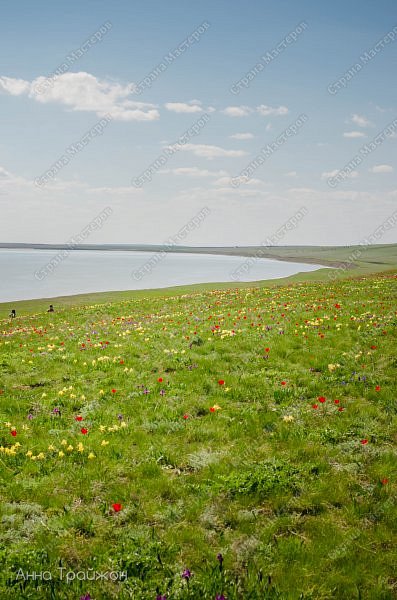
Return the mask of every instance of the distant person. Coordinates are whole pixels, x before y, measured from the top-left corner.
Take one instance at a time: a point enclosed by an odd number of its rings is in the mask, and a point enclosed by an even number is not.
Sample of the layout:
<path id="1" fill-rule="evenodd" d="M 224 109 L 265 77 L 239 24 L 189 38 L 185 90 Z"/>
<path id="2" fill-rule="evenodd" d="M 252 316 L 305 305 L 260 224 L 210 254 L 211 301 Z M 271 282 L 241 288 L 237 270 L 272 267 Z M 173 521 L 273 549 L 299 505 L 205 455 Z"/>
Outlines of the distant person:
<path id="1" fill-rule="evenodd" d="M 12 309 L 10 315 L 9 315 L 11 319 L 16 318 L 16 310 L 14 309 Z"/>
<path id="2" fill-rule="evenodd" d="M 49 312 L 55 312 L 54 309 L 53 305 L 52 304 L 48 307 L 50 308 L 46 311 Z"/>

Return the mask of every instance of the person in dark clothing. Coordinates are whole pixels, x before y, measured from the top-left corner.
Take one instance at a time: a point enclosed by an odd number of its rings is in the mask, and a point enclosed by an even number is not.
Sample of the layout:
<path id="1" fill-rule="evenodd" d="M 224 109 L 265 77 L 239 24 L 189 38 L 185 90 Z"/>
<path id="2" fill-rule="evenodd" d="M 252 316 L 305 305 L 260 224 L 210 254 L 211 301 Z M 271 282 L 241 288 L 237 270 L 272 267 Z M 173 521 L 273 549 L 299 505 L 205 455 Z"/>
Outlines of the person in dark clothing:
<path id="1" fill-rule="evenodd" d="M 15 318 L 16 318 L 16 310 L 14 309 L 12 309 L 10 315 L 9 315 L 12 319 Z"/>
<path id="2" fill-rule="evenodd" d="M 54 308 L 52 304 L 51 304 L 48 310 L 46 311 L 49 312 L 54 312 Z"/>

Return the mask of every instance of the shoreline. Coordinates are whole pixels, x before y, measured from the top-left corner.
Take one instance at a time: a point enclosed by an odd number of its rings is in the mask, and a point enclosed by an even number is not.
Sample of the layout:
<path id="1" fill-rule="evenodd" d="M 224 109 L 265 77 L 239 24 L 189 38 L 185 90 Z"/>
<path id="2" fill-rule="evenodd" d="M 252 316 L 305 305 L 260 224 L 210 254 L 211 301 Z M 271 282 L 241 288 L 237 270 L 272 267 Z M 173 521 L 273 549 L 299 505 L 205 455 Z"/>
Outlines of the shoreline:
<path id="1" fill-rule="evenodd" d="M 172 246 L 148 244 L 77 244 L 72 246 L 65 244 L 4 243 L 0 243 L 0 250 L 26 250 L 65 251 L 69 252 L 78 251 L 121 252 L 132 252 L 188 254 L 204 254 L 218 256 L 228 256 L 274 260 L 282 262 L 292 262 L 338 268 L 354 269 L 350 256 L 356 253 L 368 252 L 369 247 L 362 251 L 360 245 L 344 246 L 275 246 L 271 247 L 257 246 Z M 334 258 L 321 256 L 324 253 L 345 252 L 349 251 L 347 261 L 342 259 L 338 260 Z M 384 245 L 374 245 L 370 248 L 395 247 L 397 250 L 397 244 L 388 244 Z"/>
<path id="2" fill-rule="evenodd" d="M 30 313 L 36 308 L 42 310 L 42 304 L 53 303 L 61 308 L 88 304 L 113 302 L 148 296 L 166 296 L 220 289 L 259 287 L 280 287 L 297 283 L 307 283 L 323 281 L 327 279 L 339 280 L 379 273 L 397 272 L 397 244 L 386 244 L 366 247 L 354 246 L 347 247 L 293 246 L 278 246 L 273 254 L 268 247 L 265 254 L 263 247 L 182 247 L 174 248 L 169 252 L 188 254 L 206 254 L 259 258 L 296 263 L 316 265 L 320 268 L 305 272 L 297 272 L 289 276 L 263 280 L 195 283 L 153 288 L 87 292 L 65 295 L 43 297 L 31 299 L 0 302 L 0 318 L 7 317 L 4 313 L 14 307 Z M 68 249 L 67 245 L 2 244 L 0 249 L 54 250 Z M 124 251 L 157 252 L 164 250 L 164 246 L 129 247 Z M 85 246 L 83 250 L 103 250 L 103 246 Z M 123 250 L 120 246 L 111 245 L 107 251 Z M 73 250 L 81 250 L 80 246 Z M 261 256 L 256 256 L 261 251 Z"/>

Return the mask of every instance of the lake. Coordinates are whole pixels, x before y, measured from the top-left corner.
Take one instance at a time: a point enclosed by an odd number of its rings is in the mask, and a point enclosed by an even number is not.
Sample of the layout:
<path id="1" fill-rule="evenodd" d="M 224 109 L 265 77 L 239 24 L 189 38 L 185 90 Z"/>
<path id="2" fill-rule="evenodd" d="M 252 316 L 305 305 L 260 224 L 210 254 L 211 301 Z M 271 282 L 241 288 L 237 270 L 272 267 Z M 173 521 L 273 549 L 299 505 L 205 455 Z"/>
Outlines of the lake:
<path id="1" fill-rule="evenodd" d="M 165 254 L 149 252 L 106 251 L 86 250 L 61 251 L 53 250 L 0 249 L 0 302 L 52 297 L 102 291 L 147 289 L 208 282 L 222 282 L 253 281 L 285 277 L 298 272 L 306 272 L 318 269 L 319 265 L 304 264 L 263 259 L 248 259 L 243 257 L 197 254 Z"/>

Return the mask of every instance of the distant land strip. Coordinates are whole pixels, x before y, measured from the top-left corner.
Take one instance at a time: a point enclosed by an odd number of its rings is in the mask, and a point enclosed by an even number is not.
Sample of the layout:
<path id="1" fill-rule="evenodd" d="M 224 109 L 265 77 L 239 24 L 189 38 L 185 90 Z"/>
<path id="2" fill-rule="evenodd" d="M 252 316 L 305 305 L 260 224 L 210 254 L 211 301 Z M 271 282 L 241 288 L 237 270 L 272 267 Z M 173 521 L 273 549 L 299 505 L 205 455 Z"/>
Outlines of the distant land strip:
<path id="1" fill-rule="evenodd" d="M 397 244 L 391 244 L 362 246 L 358 245 L 346 246 L 278 246 L 271 247 L 257 246 L 188 246 L 141 244 L 52 244 L 26 243 L 0 243 L 0 249 L 49 250 L 57 251 L 62 250 L 120 251 L 133 252 L 148 252 L 153 253 L 160 252 L 206 254 L 262 258 L 283 261 L 323 265 L 329 267 L 344 267 L 349 269 L 354 268 L 354 263 L 361 262 L 383 264 L 389 264 L 388 260 L 379 260 L 379 250 L 383 250 L 382 255 L 388 255 L 388 249 L 393 256 L 397 249 Z M 352 261 L 350 257 L 359 255 L 360 259 Z M 371 260 L 371 254 L 376 255 L 377 261 Z"/>

